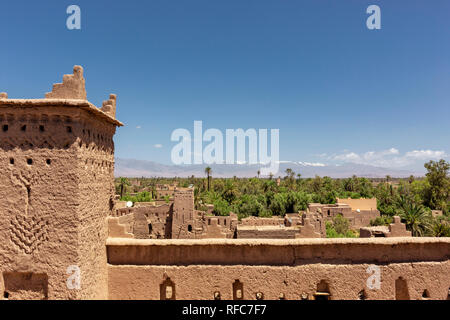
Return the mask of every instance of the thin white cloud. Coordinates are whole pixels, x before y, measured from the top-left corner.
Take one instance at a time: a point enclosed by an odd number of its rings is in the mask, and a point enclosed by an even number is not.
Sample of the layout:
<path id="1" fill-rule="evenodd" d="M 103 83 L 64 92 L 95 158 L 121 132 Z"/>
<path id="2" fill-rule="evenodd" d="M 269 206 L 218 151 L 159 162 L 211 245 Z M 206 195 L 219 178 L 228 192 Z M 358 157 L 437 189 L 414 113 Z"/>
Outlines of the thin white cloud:
<path id="1" fill-rule="evenodd" d="M 353 152 L 351 152 L 349 153 L 343 154 L 334 156 L 333 159 L 334 160 L 350 162 L 356 162 L 361 160 L 361 157 L 357 154 Z"/>
<path id="2" fill-rule="evenodd" d="M 404 156 L 419 159 L 437 159 L 441 158 L 446 157 L 446 153 L 443 151 L 423 150 L 412 150 L 414 151 L 407 152 Z"/>
<path id="3" fill-rule="evenodd" d="M 281 160 L 276 162 L 279 164 L 289 164 L 305 166 L 323 167 L 327 165 L 326 164 L 317 162 L 312 162 L 294 161 L 285 160 Z M 265 163 L 260 163 L 263 164 Z"/>
<path id="4" fill-rule="evenodd" d="M 161 144 L 156 144 L 155 143 L 154 148 L 161 148 L 164 146 Z"/>
<path id="5" fill-rule="evenodd" d="M 402 156 L 397 148 L 390 148 L 390 149 L 378 151 L 370 151 L 360 154 L 353 152 L 348 152 L 331 156 L 330 155 L 329 160 L 341 162 L 345 162 L 368 165 L 383 167 L 403 167 L 414 164 L 419 161 L 422 161 L 447 157 L 447 155 L 444 151 L 428 150 L 415 150 L 404 153 Z"/>
<path id="6" fill-rule="evenodd" d="M 327 153 L 323 153 L 319 154 L 315 154 L 313 155 L 320 158 L 324 158 L 328 157 L 328 154 Z"/>
<path id="7" fill-rule="evenodd" d="M 309 162 L 303 162 L 299 161 L 298 164 L 304 166 L 321 167 L 325 167 L 326 165 L 327 164 L 317 162 L 313 163 Z"/>
<path id="8" fill-rule="evenodd" d="M 139 124 L 137 127 L 136 125 L 136 129 L 141 129 L 141 126 Z"/>

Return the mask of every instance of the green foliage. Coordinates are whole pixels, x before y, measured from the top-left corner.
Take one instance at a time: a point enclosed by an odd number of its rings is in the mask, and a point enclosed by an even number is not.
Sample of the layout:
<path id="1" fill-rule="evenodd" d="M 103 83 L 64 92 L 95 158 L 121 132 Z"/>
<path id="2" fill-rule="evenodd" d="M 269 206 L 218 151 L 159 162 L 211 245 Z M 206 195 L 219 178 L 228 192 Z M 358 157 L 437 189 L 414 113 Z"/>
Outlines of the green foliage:
<path id="1" fill-rule="evenodd" d="M 379 217 L 378 217 L 375 219 L 370 221 L 370 225 L 373 226 L 387 226 L 392 223 L 393 223 L 393 219 L 391 216 L 383 215 Z"/>
<path id="2" fill-rule="evenodd" d="M 432 226 L 432 235 L 436 237 L 450 237 L 450 218 L 446 217 L 441 217 L 434 220 Z"/>
<path id="3" fill-rule="evenodd" d="M 252 216 L 266 216 L 269 214 L 264 213 L 265 207 L 263 203 L 260 202 L 264 199 L 254 195 L 243 195 L 237 200 L 233 206 L 235 213 L 241 218 Z"/>
<path id="4" fill-rule="evenodd" d="M 124 193 L 126 189 L 126 186 L 129 186 L 130 184 L 127 178 L 121 177 L 119 179 L 120 197 L 122 198 Z"/>
<path id="5" fill-rule="evenodd" d="M 333 217 L 332 221 L 333 227 L 336 231 L 337 233 L 341 234 L 345 234 L 349 229 L 349 221 L 341 215 L 340 214 Z"/>
<path id="6" fill-rule="evenodd" d="M 205 168 L 205 173 L 207 176 L 207 187 L 208 191 L 210 191 L 211 177 L 212 170 L 209 166 Z"/>
<path id="7" fill-rule="evenodd" d="M 170 196 L 168 195 L 166 195 L 162 198 L 164 199 L 166 203 L 170 203 Z"/>
<path id="8" fill-rule="evenodd" d="M 121 200 L 124 201 L 132 201 L 133 203 L 136 202 L 149 202 L 153 201 L 150 192 L 144 191 L 145 192 L 140 192 L 133 196 L 131 196 L 128 194 L 122 197 Z"/>
<path id="9" fill-rule="evenodd" d="M 332 221 L 327 221 L 326 224 L 326 234 L 327 238 L 354 238 L 358 237 L 358 234 L 352 230 L 349 229 L 349 224 L 348 220 L 344 218 L 340 215 L 335 216 Z"/>
<path id="10" fill-rule="evenodd" d="M 284 215 L 286 212 L 286 208 L 288 204 L 288 199 L 287 193 L 278 193 L 274 194 L 273 199 L 272 199 L 268 209 L 275 215 Z"/>
<path id="11" fill-rule="evenodd" d="M 429 208 L 443 210 L 444 213 L 447 214 L 450 207 L 450 180 L 448 177 L 448 172 L 450 168 L 450 164 L 442 159 L 438 162 L 432 161 L 429 162 L 424 165 L 428 172 L 426 173 L 427 180 L 429 184 L 425 190 L 424 195 L 424 202 Z"/>
<path id="12" fill-rule="evenodd" d="M 226 180 L 223 190 L 222 194 L 222 198 L 224 199 L 230 204 L 237 198 L 239 194 L 236 186 L 232 180 Z"/>
<path id="13" fill-rule="evenodd" d="M 308 195 L 308 194 L 302 191 L 297 192 L 293 191 L 287 193 L 285 212 L 290 213 L 294 213 L 298 212 L 302 210 L 306 210 L 308 205 L 311 201 L 311 199 Z"/>
<path id="14" fill-rule="evenodd" d="M 433 231 L 433 236 L 440 237 L 450 237 L 450 217 L 448 216 L 440 216 L 433 219 L 433 227 L 432 225 Z"/>
<path id="15" fill-rule="evenodd" d="M 227 201 L 223 199 L 218 199 L 213 202 L 214 206 L 214 208 L 213 212 L 215 215 L 224 216 L 228 216 L 231 210 L 231 208 Z"/>
<path id="16" fill-rule="evenodd" d="M 400 216 L 405 224 L 407 229 L 411 231 L 413 236 L 422 236 L 429 235 L 432 227 L 432 219 L 430 213 L 426 211 L 424 207 L 410 202 L 406 202 L 401 205 L 400 211 Z"/>

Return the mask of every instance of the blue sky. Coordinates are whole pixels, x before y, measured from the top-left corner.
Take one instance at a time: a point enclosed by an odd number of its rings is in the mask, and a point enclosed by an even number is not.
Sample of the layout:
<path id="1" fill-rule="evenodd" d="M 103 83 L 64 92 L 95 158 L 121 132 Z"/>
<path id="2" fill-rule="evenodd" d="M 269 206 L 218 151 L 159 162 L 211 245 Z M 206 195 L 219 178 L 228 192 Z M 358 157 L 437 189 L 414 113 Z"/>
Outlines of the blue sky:
<path id="1" fill-rule="evenodd" d="M 117 118 L 127 125 L 116 133 L 116 156 L 170 163 L 170 152 L 175 143 L 169 140 L 173 129 L 185 128 L 193 132 L 193 120 L 202 120 L 204 129 L 251 128 L 280 128 L 280 159 L 284 161 L 299 161 L 324 164 L 350 162 L 396 167 L 420 168 L 427 159 L 448 158 L 450 135 L 450 2 L 446 0 L 424 1 L 377 1 L 347 0 L 343 1 L 239 0 L 63 1 L 4 1 L 0 15 L 0 91 L 7 91 L 10 98 L 41 98 L 77 64 L 84 66 L 88 99 L 98 106 L 112 93 L 118 94 Z M 366 26 L 366 7 L 375 3 L 381 7 L 381 30 L 368 30 Z M 66 25 L 66 7 L 76 3 L 81 9 L 81 30 L 67 30 Z"/>

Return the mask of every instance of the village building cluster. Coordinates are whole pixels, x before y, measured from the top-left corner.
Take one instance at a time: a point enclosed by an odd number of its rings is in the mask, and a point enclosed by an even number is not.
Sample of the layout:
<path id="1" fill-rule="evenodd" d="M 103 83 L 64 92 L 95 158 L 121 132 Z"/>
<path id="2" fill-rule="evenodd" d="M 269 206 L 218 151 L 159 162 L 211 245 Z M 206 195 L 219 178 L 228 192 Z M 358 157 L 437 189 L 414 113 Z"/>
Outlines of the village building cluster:
<path id="1" fill-rule="evenodd" d="M 368 230 L 374 230 L 373 236 L 410 236 L 404 225 L 397 218 L 394 224 L 403 226 L 404 232 L 389 232 L 388 228 L 381 233 L 376 233 L 377 227 L 369 227 L 370 221 L 375 219 L 381 215 L 376 207 L 376 199 L 337 199 L 337 204 L 323 204 L 313 203 L 309 204 L 307 210 L 294 213 L 288 213 L 283 217 L 276 216 L 271 218 L 255 217 L 248 217 L 239 221 L 237 215 L 231 212 L 229 216 L 216 216 L 212 214 L 214 205 L 207 205 L 208 211 L 194 210 L 194 190 L 190 188 L 181 188 L 174 185 L 162 185 L 157 187 L 157 190 L 170 191 L 170 195 L 164 192 L 164 196 L 169 195 L 171 200 L 167 203 L 159 204 L 155 202 L 142 204 L 137 202 L 134 207 L 126 207 L 125 202 L 116 202 L 120 207 L 110 219 L 114 219 L 116 224 L 122 225 L 128 236 L 140 239 L 196 239 L 219 238 L 252 239 L 285 239 L 308 238 L 326 238 L 326 221 L 330 221 L 338 215 L 348 220 L 351 228 L 357 230 L 362 229 L 361 237 L 367 237 Z"/>

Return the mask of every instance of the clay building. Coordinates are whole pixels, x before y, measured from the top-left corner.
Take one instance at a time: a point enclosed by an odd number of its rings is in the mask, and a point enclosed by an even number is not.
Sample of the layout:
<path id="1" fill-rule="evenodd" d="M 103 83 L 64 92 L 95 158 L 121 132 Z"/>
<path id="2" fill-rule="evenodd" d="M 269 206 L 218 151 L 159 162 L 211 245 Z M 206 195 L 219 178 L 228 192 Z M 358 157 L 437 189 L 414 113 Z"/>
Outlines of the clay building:
<path id="1" fill-rule="evenodd" d="M 376 198 L 368 199 L 338 199 L 336 204 L 328 204 L 310 203 L 308 206 L 308 211 L 322 216 L 324 220 L 328 221 L 332 220 L 335 216 L 340 215 L 349 220 L 351 228 L 357 229 L 369 225 L 371 220 L 373 220 L 380 216 L 380 213 L 377 208 Z"/>
<path id="2" fill-rule="evenodd" d="M 194 194 L 192 188 L 176 188 L 174 191 L 174 199 L 170 204 L 137 206 L 130 208 L 123 208 L 115 210 L 112 216 L 117 218 L 117 223 L 123 225 L 125 230 L 137 239 L 191 239 L 214 238 L 234 238 L 237 224 L 237 216 L 232 213 L 228 216 L 211 216 L 207 212 L 199 211 L 194 209 Z"/>
<path id="3" fill-rule="evenodd" d="M 0 96 L 0 184 L 2 198 L 0 209 L 3 221 L 0 228 L 0 263 L 5 294 L 14 298 L 61 298 L 80 299 L 92 297 L 107 298 L 107 270 L 104 246 L 107 236 L 105 221 L 114 207 L 114 149 L 113 136 L 117 127 L 123 124 L 115 119 L 116 96 L 111 94 L 100 109 L 87 101 L 82 67 L 75 66 L 72 74 L 63 76 L 63 82 L 53 85 L 53 90 L 42 99 L 9 99 L 5 93 Z M 67 269 L 76 265 L 84 276 L 81 290 L 69 290 L 64 284 L 67 278 Z"/>
<path id="4" fill-rule="evenodd" d="M 326 237 L 325 225 L 321 216 L 310 213 L 303 212 L 299 213 L 287 213 L 284 218 L 277 217 L 267 218 L 261 218 L 251 217 L 243 219 L 238 223 L 237 228 L 236 238 L 241 239 L 284 239 L 307 238 L 315 238 Z"/>
<path id="5" fill-rule="evenodd" d="M 172 184 L 157 184 L 155 190 L 156 188 L 156 195 L 157 199 L 164 199 L 165 197 L 169 197 L 171 200 L 174 196 L 174 193 L 177 188 L 178 184 L 175 182 Z"/>
<path id="6" fill-rule="evenodd" d="M 2 219 L 0 226 L 0 290 L 2 299 L 159 299 L 166 300 L 199 299 L 250 300 L 273 299 L 311 300 L 328 299 L 409 299 L 413 300 L 448 299 L 450 284 L 450 238 L 432 238 L 404 237 L 404 227 L 397 218 L 389 230 L 395 237 L 344 239 L 309 238 L 321 229 L 320 216 L 328 217 L 328 208 L 337 208 L 348 215 L 360 213 L 351 204 L 317 207 L 298 216 L 288 215 L 285 228 L 297 227 L 303 235 L 308 234 L 308 238 L 280 239 L 229 239 L 233 229 L 239 230 L 236 216 L 216 217 L 194 210 L 192 190 L 177 190 L 174 194 L 174 202 L 163 207 L 154 206 L 114 209 L 114 144 L 112 139 L 115 131 L 122 123 L 115 119 L 116 96 L 111 94 L 99 109 L 87 101 L 83 69 L 76 66 L 72 75 L 64 75 L 62 84 L 56 84 L 45 99 L 9 99 L 6 93 L 0 93 L 0 212 Z M 378 286 L 367 286 L 372 278 Z M 382 276 L 377 283 L 375 274 Z M 170 234 L 172 239 L 161 239 Z"/>
<path id="7" fill-rule="evenodd" d="M 360 238 L 383 237 L 411 237 L 411 231 L 406 231 L 406 225 L 402 223 L 399 216 L 394 216 L 393 223 L 389 224 L 389 226 L 384 226 L 364 227 L 360 228 Z"/>
<path id="8" fill-rule="evenodd" d="M 139 186 L 137 187 L 141 186 L 141 180 L 136 178 L 133 178 L 129 180 L 130 185 L 133 186 Z"/>
<path id="9" fill-rule="evenodd" d="M 215 216 L 203 211 L 195 210 L 193 188 L 177 188 L 174 192 L 174 199 L 172 203 L 160 205 L 147 205 L 116 209 L 112 216 L 117 218 L 117 223 L 123 225 L 125 230 L 137 239 L 199 239 L 210 238 L 273 239 L 317 238 L 326 237 L 325 221 L 319 213 L 306 212 L 287 214 L 284 218 L 278 217 L 265 218 L 253 217 L 244 218 L 240 222 L 232 211 L 229 216 Z"/>
<path id="10" fill-rule="evenodd" d="M 126 229 L 138 238 L 173 239 L 195 239 L 211 237 L 211 238 L 272 239 L 318 238 L 326 238 L 326 221 L 330 221 L 335 215 L 340 215 L 349 220 L 351 227 L 356 229 L 369 226 L 371 220 L 379 215 L 379 211 L 370 206 L 376 205 L 376 199 L 359 199 L 354 203 L 345 198 L 345 201 L 358 208 L 354 208 L 338 199 L 337 205 L 311 203 L 306 211 L 295 213 L 288 213 L 283 217 L 276 216 L 268 218 L 262 217 L 249 217 L 238 221 L 236 215 L 232 213 L 226 217 L 212 215 L 213 206 L 209 206 L 206 212 L 194 210 L 194 200 L 193 189 L 187 188 L 175 188 L 173 199 L 169 204 L 158 205 L 143 203 L 136 203 L 133 209 L 126 208 L 118 210 L 116 215 L 121 217 L 119 223 L 126 223 Z M 134 213 L 130 216 L 123 216 L 124 212 Z M 212 232 L 213 229 L 221 231 Z"/>

